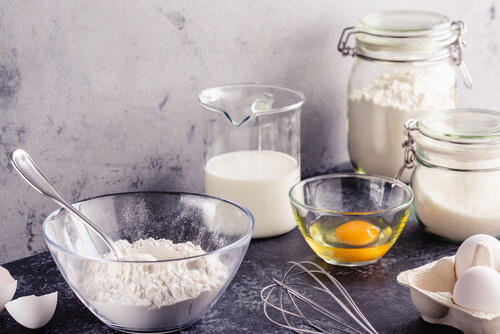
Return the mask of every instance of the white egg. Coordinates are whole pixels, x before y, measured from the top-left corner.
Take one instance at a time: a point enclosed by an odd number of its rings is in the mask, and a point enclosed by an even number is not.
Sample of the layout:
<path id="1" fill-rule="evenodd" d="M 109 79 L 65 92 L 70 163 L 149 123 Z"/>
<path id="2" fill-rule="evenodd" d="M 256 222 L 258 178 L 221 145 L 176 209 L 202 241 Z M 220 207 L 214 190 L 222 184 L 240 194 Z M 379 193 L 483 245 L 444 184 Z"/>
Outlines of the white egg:
<path id="1" fill-rule="evenodd" d="M 10 315 L 20 324 L 27 328 L 34 329 L 42 327 L 48 323 L 54 314 L 57 304 L 57 292 L 52 293 L 40 296 L 36 296 L 32 295 L 19 298 L 7 303 L 5 306 Z"/>
<path id="2" fill-rule="evenodd" d="M 453 292 L 453 300 L 455 304 L 468 309 L 483 312 L 500 312 L 500 273 L 493 269 L 485 266 L 475 266 L 464 271 L 456 283 Z"/>
<path id="3" fill-rule="evenodd" d="M 457 251 L 455 258 L 455 271 L 457 280 L 461 275 L 462 273 L 471 267 L 471 265 L 476 247 L 477 244 L 481 242 L 487 242 L 491 247 L 493 262 L 494 266 L 497 271 L 500 271 L 500 241 L 493 237 L 489 235 L 483 234 L 478 234 L 468 238 L 462 243 Z"/>
<path id="4" fill-rule="evenodd" d="M 16 291 L 17 287 L 17 282 L 10 274 L 8 270 L 0 266 L 0 311 L 4 309 L 5 304 L 11 301 Z"/>

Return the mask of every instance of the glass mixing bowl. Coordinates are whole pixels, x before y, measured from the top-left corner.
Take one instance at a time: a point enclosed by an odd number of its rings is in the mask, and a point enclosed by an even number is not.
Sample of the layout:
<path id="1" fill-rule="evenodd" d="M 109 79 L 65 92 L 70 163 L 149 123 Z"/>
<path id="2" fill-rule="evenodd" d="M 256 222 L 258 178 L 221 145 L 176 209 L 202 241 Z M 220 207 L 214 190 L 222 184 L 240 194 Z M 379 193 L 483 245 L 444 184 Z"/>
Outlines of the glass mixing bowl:
<path id="1" fill-rule="evenodd" d="M 331 174 L 310 178 L 302 181 L 293 186 L 289 193 L 293 211 L 300 230 L 306 241 L 318 256 L 328 263 L 343 266 L 358 266 L 365 265 L 375 262 L 385 254 L 396 241 L 405 225 L 410 211 L 413 198 L 413 192 L 409 186 L 399 181 L 381 176 L 354 174 Z"/>
<path id="2" fill-rule="evenodd" d="M 254 226 L 254 218 L 248 210 L 232 202 L 209 196 L 185 193 L 165 192 L 138 192 L 107 195 L 77 202 L 73 204 L 115 241 L 123 239 L 131 243 L 140 239 L 168 239 L 175 243 L 191 242 L 205 250 L 205 254 L 159 261 L 124 261 L 104 259 L 99 255 L 109 251 L 99 238 L 77 219 L 64 209 L 56 210 L 47 217 L 43 225 L 43 230 L 47 245 L 60 271 L 71 288 L 88 309 L 102 321 L 114 329 L 131 333 L 168 333 L 190 326 L 202 317 L 220 298 L 238 270 L 250 242 Z M 142 289 L 131 277 L 143 275 L 142 281 L 151 280 L 151 284 Z M 158 299 L 174 298 L 174 302 L 158 305 Z M 190 295 L 191 286 L 202 292 Z M 179 276 L 179 272 L 189 273 L 189 279 Z M 160 258 L 172 258 L 167 254 L 158 254 Z M 208 282 L 202 277 L 212 276 L 212 281 Z M 168 283 L 164 287 L 160 281 Z"/>

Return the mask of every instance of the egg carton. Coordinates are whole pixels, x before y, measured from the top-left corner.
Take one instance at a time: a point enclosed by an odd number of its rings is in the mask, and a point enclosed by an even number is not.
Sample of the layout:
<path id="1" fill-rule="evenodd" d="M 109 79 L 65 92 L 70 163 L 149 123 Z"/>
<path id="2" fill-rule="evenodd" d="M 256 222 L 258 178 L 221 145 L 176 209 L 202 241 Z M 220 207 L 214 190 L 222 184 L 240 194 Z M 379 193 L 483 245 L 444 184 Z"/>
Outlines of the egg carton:
<path id="1" fill-rule="evenodd" d="M 397 277 L 398 283 L 409 288 L 412 301 L 424 320 L 430 323 L 446 325 L 462 330 L 466 334 L 470 334 L 483 333 L 487 334 L 500 333 L 500 313 L 486 313 L 470 310 L 457 305 L 453 301 L 453 291 L 456 281 L 454 262 L 455 256 L 445 257 L 433 262 L 414 269 L 402 272 Z"/>

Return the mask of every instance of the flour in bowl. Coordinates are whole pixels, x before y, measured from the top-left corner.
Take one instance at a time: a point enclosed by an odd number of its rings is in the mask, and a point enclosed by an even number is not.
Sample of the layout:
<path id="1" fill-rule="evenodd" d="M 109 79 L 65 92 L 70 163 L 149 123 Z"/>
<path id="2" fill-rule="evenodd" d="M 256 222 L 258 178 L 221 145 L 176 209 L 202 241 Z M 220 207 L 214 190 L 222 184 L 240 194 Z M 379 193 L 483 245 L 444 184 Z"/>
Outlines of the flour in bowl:
<path id="1" fill-rule="evenodd" d="M 152 329 L 183 324 L 197 318 L 199 314 L 215 302 L 214 295 L 219 293 L 229 278 L 228 268 L 219 259 L 219 254 L 214 254 L 181 261 L 161 261 L 179 259 L 206 254 L 201 248 L 189 242 L 174 244 L 171 240 L 151 238 L 130 243 L 124 239 L 115 243 L 125 257 L 119 261 L 88 261 L 79 275 L 78 286 L 81 294 L 96 311 L 105 318 L 123 326 L 142 328 L 146 326 Z M 116 260 L 112 253 L 102 256 L 107 259 Z M 127 262 L 129 261 L 159 261 L 161 262 Z"/>

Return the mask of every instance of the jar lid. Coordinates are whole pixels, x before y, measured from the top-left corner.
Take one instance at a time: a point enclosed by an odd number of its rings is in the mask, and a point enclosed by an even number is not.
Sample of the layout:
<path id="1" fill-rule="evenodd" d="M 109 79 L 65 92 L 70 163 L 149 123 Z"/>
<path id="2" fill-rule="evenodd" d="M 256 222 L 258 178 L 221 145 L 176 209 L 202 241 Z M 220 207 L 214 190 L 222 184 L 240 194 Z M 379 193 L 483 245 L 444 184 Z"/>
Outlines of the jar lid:
<path id="1" fill-rule="evenodd" d="M 366 56 L 372 58 L 377 57 L 370 53 L 382 51 L 424 53 L 412 55 L 416 59 L 435 60 L 449 57 L 449 46 L 456 41 L 458 35 L 457 30 L 453 28 L 453 22 L 447 17 L 441 14 L 424 11 L 398 10 L 396 11 L 385 11 L 366 14 L 359 19 L 356 28 L 356 46 L 355 51 L 357 55 Z M 408 54 L 399 56 L 401 59 L 407 61 L 413 59 Z M 391 55 L 383 55 L 388 60 L 394 60 Z"/>
<path id="2" fill-rule="evenodd" d="M 500 143 L 500 112 L 487 110 L 469 109 L 455 109 L 436 112 L 432 112 L 425 115 L 419 120 L 419 131 L 426 136 L 442 141 L 467 144 L 496 143 Z"/>
<path id="3" fill-rule="evenodd" d="M 432 32 L 434 34 L 449 34 L 449 30 L 451 26 L 451 22 L 449 18 L 441 14 L 431 12 L 423 11 L 398 10 L 396 11 L 385 11 L 366 14 L 359 19 L 357 27 L 370 32 L 377 33 L 382 35 L 386 34 L 406 36 L 411 36 L 426 35 Z"/>
<path id="4" fill-rule="evenodd" d="M 418 120 L 417 131 L 414 137 L 416 145 L 416 155 L 419 160 L 429 164 L 444 166 L 457 170 L 478 169 L 498 169 L 500 165 L 500 112 L 495 111 L 472 109 L 455 109 L 428 113 Z M 453 157 L 451 161 L 448 157 Z"/>

